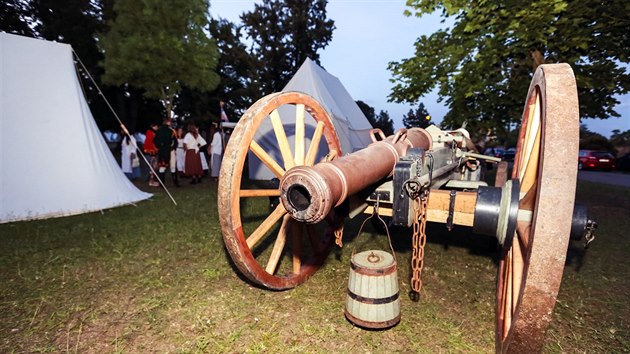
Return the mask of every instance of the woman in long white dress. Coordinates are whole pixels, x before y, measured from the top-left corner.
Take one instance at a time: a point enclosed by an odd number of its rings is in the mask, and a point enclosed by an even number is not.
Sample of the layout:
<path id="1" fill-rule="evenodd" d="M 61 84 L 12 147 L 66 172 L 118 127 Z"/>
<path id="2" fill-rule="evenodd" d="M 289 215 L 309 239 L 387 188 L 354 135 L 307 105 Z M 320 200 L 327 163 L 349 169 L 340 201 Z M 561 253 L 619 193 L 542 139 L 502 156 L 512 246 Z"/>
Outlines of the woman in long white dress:
<path id="1" fill-rule="evenodd" d="M 121 143 L 121 166 L 122 170 L 125 174 L 130 180 L 135 180 L 140 176 L 139 159 L 137 155 L 136 149 L 137 145 L 134 137 L 130 135 L 125 135 Z"/>
<path id="2" fill-rule="evenodd" d="M 184 136 L 183 129 L 184 128 L 180 127 L 176 130 L 177 139 L 178 143 L 176 151 L 176 168 L 178 172 L 183 174 L 185 170 L 185 157 L 184 140 Z"/>
<path id="3" fill-rule="evenodd" d="M 211 165 L 211 177 L 215 178 L 215 180 L 218 178 L 220 170 L 222 150 L 222 141 L 220 132 L 217 127 L 213 135 L 211 144 L 210 145 Z"/>

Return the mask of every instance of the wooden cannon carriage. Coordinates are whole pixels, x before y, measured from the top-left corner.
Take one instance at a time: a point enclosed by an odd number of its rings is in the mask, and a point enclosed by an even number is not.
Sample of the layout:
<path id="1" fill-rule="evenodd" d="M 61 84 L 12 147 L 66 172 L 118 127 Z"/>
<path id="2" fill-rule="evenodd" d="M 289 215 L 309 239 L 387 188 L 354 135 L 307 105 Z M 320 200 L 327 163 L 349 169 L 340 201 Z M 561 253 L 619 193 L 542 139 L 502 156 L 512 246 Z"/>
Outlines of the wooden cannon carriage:
<path id="1" fill-rule="evenodd" d="M 470 226 L 474 232 L 495 236 L 502 248 L 497 278 L 496 329 L 496 352 L 533 352 L 540 351 L 560 286 L 569 239 L 592 238 L 594 223 L 589 220 L 584 209 L 574 208 L 577 168 L 579 117 L 576 85 L 572 69 L 566 64 L 540 65 L 533 78 L 526 99 L 512 173 L 509 179 L 503 164 L 498 170 L 495 186 L 488 186 L 481 180 L 480 165 L 487 157 L 477 154 L 466 130 L 444 131 L 436 127 L 403 129 L 386 138 L 378 129 L 372 132 L 373 143 L 363 150 L 344 155 L 329 115 L 319 103 L 305 94 L 289 92 L 271 94 L 259 100 L 241 118 L 232 135 L 226 149 L 220 175 L 218 203 L 221 226 L 226 247 L 236 266 L 251 281 L 267 288 L 279 290 L 295 287 L 309 278 L 323 263 L 335 242 L 340 244 L 343 218 L 378 209 L 379 214 L 390 216 L 394 224 L 412 226 L 414 230 L 412 289 L 418 290 L 424 240 L 425 221 Z M 251 233 L 244 233 L 242 221 L 243 200 L 254 197 L 278 197 L 281 201 Z M 242 178 L 248 152 L 253 153 L 281 182 L 268 188 L 246 188 Z M 255 132 L 266 118 L 271 121 L 282 158 L 277 161 L 254 140 Z M 280 106 L 289 106 L 295 113 L 295 134 L 293 146 L 289 143 L 278 112 Z M 308 145 L 306 144 L 305 119 L 314 119 L 316 127 Z M 272 252 L 262 253 L 255 249 L 264 241 Z"/>

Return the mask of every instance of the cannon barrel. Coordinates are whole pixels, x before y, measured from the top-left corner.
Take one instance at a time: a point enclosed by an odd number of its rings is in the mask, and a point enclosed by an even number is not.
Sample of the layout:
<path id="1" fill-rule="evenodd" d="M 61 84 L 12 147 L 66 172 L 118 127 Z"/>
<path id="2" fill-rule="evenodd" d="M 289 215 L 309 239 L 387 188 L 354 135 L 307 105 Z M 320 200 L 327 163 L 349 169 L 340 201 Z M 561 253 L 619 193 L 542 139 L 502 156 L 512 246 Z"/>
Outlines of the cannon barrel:
<path id="1" fill-rule="evenodd" d="M 417 128 L 407 130 L 400 130 L 396 134 L 379 141 L 374 142 L 364 149 L 328 162 L 323 162 L 311 167 L 299 166 L 287 171 L 280 183 L 280 199 L 288 213 L 296 220 L 308 223 L 316 223 L 324 219 L 334 207 L 339 205 L 349 196 L 358 192 L 382 179 L 391 175 L 397 162 L 411 148 L 419 148 L 429 151 L 432 147 L 432 137 L 426 130 Z"/>

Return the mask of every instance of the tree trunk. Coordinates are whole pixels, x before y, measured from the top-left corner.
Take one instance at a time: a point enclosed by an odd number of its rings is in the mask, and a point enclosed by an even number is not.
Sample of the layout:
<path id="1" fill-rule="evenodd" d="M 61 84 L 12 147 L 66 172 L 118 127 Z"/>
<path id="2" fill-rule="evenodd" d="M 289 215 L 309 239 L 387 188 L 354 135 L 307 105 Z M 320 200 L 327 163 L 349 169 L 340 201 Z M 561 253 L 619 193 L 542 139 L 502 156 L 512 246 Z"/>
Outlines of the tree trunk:
<path id="1" fill-rule="evenodd" d="M 534 64 L 533 71 L 535 72 L 539 65 L 545 64 L 545 60 L 543 54 L 538 50 L 534 50 L 529 53 L 531 54 Z"/>

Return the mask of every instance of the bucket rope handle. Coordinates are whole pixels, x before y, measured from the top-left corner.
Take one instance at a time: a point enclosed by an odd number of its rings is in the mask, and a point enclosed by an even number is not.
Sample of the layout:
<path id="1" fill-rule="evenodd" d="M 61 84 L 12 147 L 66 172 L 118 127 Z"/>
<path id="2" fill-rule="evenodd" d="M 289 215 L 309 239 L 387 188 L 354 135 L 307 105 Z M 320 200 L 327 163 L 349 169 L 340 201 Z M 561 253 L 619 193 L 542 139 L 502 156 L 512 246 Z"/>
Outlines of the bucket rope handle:
<path id="1" fill-rule="evenodd" d="M 365 219 L 362 223 L 357 233 L 356 240 L 360 237 L 362 230 L 367 221 L 371 219 L 376 216 L 377 219 L 382 223 L 385 228 L 390 248 L 395 264 L 397 264 L 397 261 L 394 249 L 393 248 L 390 233 L 386 222 L 383 220 L 378 212 L 379 208 L 379 202 L 381 196 L 377 195 L 377 199 L 372 214 Z M 353 257 L 357 249 L 355 245 L 352 252 Z"/>

